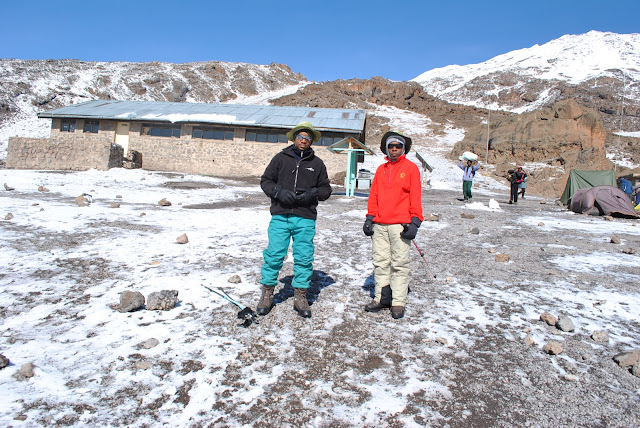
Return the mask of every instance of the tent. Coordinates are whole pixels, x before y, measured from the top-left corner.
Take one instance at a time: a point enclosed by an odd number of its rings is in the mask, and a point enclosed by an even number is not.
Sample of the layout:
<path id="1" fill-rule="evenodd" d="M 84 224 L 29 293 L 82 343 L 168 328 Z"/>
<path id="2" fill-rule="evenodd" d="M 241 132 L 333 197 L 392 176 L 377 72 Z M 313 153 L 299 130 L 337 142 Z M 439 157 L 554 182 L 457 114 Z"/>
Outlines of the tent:
<path id="1" fill-rule="evenodd" d="M 614 170 L 579 170 L 571 169 L 565 188 L 560 200 L 563 204 L 567 204 L 577 190 L 585 188 L 590 188 L 604 185 L 616 187 L 616 176 Z"/>
<path id="2" fill-rule="evenodd" d="M 636 212 L 630 199 L 623 191 L 616 187 L 612 186 L 596 186 L 596 187 L 580 189 L 575 192 L 570 202 L 569 207 L 573 212 L 587 214 L 606 215 L 610 215 L 622 217 L 636 217 L 640 216 Z"/>

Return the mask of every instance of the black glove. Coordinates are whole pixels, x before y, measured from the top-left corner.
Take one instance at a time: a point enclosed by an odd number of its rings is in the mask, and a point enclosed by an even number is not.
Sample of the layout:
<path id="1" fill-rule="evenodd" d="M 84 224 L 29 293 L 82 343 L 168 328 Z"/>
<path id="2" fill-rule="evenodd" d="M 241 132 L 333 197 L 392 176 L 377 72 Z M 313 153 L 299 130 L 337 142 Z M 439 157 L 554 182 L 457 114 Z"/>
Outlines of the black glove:
<path id="1" fill-rule="evenodd" d="M 312 205 L 317 202 L 318 193 L 318 189 L 315 187 L 313 187 L 295 196 L 299 206 L 304 206 L 304 207 Z"/>
<path id="2" fill-rule="evenodd" d="M 282 204 L 286 205 L 291 206 L 295 205 L 296 201 L 296 195 L 291 190 L 284 188 L 280 185 L 276 185 L 272 192 L 272 198 L 279 200 Z"/>
<path id="3" fill-rule="evenodd" d="M 368 215 L 363 226 L 363 231 L 366 236 L 371 236 L 374 234 L 373 225 L 373 220 L 374 216 L 370 215 Z"/>
<path id="4" fill-rule="evenodd" d="M 404 231 L 400 234 L 402 238 L 409 239 L 407 240 L 412 240 L 416 237 L 418 229 L 421 225 L 421 221 L 416 217 L 412 217 L 411 223 L 407 224 L 403 224 Z"/>

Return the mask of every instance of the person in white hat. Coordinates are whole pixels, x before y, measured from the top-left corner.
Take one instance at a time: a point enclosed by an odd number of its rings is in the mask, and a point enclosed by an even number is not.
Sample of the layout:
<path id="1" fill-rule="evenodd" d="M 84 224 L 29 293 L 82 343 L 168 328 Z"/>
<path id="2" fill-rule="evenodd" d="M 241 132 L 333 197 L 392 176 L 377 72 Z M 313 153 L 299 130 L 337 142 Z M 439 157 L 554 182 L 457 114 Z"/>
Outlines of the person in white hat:
<path id="1" fill-rule="evenodd" d="M 470 201 L 472 198 L 472 189 L 473 179 L 478 169 L 480 169 L 480 165 L 478 161 L 476 165 L 473 165 L 473 161 L 465 158 L 460 157 L 458 167 L 463 170 L 463 193 L 464 201 Z M 467 161 L 465 166 L 462 162 L 463 158 Z"/>

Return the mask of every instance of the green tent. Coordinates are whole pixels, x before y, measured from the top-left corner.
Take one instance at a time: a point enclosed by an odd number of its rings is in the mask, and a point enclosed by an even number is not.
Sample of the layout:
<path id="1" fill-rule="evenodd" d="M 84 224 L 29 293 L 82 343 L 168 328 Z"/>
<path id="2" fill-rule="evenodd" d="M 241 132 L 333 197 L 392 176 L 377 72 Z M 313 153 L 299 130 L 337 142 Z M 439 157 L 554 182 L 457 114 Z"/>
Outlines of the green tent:
<path id="1" fill-rule="evenodd" d="M 573 194 L 578 190 L 584 188 L 589 188 L 597 186 L 606 185 L 617 187 L 616 182 L 615 170 L 579 170 L 571 169 L 566 186 L 560 200 L 563 204 L 567 204 L 568 200 L 572 198 Z"/>

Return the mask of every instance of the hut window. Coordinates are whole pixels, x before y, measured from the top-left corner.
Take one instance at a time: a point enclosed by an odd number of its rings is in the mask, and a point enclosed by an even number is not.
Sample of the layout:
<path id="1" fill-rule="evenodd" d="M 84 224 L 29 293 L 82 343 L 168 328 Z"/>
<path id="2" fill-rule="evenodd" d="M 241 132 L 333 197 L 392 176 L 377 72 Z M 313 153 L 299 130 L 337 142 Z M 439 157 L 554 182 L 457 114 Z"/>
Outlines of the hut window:
<path id="1" fill-rule="evenodd" d="M 75 132 L 76 120 L 74 119 L 63 119 L 61 122 L 60 132 L 70 132 L 72 133 Z"/>

